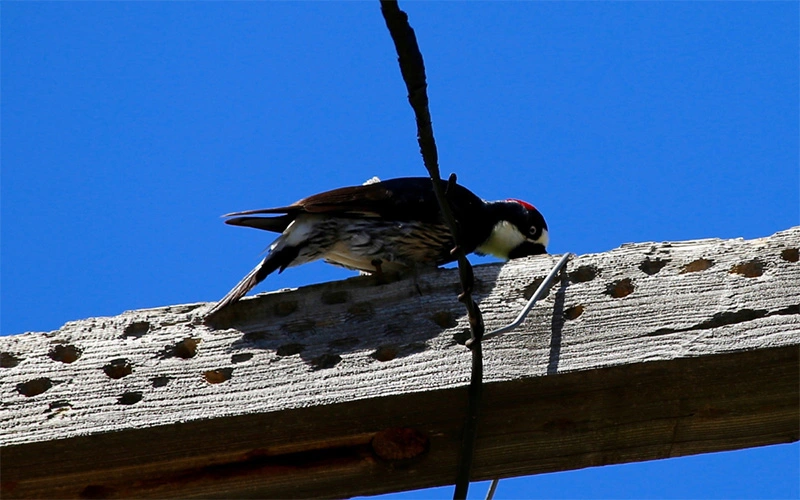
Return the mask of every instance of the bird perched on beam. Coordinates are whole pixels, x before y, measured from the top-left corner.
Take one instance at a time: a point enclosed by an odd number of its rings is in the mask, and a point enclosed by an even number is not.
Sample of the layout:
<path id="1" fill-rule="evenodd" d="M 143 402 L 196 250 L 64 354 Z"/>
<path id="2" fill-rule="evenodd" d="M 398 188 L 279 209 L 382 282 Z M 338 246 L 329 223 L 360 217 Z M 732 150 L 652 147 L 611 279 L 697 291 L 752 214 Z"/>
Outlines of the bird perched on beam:
<path id="1" fill-rule="evenodd" d="M 288 206 L 232 213 L 225 216 L 227 224 L 282 233 L 270 246 L 266 257 L 208 312 L 207 317 L 237 301 L 272 272 L 321 259 L 333 264 L 370 273 L 399 272 L 440 265 L 456 260 L 451 252 L 455 245 L 450 230 L 443 220 L 431 180 L 426 177 L 392 179 L 336 189 L 307 197 Z M 459 227 L 460 241 L 465 253 L 491 254 L 505 260 L 546 253 L 548 230 L 544 218 L 533 205 L 519 200 L 484 201 L 464 187 L 454 184 L 447 195 Z M 443 190 L 448 184 L 441 180 Z"/>

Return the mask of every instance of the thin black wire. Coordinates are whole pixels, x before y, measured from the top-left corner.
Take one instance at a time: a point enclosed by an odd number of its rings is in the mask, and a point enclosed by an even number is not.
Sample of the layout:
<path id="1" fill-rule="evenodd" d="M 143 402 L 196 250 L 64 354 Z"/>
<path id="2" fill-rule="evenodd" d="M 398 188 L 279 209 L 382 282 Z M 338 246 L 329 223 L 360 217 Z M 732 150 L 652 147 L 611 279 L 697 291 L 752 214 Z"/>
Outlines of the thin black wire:
<path id="1" fill-rule="evenodd" d="M 396 0 L 381 0 L 381 10 L 397 52 L 400 69 L 408 91 L 408 98 L 416 117 L 418 142 L 425 166 L 431 178 L 434 191 L 444 219 L 451 231 L 455 244 L 452 254 L 456 257 L 462 288 L 459 298 L 467 307 L 471 336 L 468 346 L 472 353 L 472 368 L 470 385 L 468 391 L 468 412 L 463 431 L 454 499 L 465 499 L 468 491 L 482 391 L 483 367 L 481 341 L 484 331 L 484 323 L 478 306 L 471 294 L 474 287 L 474 273 L 461 245 L 458 225 L 441 184 L 437 150 L 434 139 L 428 103 L 426 78 L 423 59 L 413 29 L 409 26 L 407 14 L 400 10 Z M 455 173 L 450 175 L 447 188 L 454 186 L 456 181 Z"/>
<path id="2" fill-rule="evenodd" d="M 499 481 L 499 479 L 493 479 L 490 486 L 489 490 L 487 492 L 485 500 L 493 500 Z"/>
<path id="3" fill-rule="evenodd" d="M 413 29 L 409 26 L 407 14 L 400 10 L 396 0 L 381 0 L 382 13 L 398 54 L 398 60 L 402 75 L 408 91 L 408 98 L 416 117 L 418 141 L 425 166 L 429 173 L 443 217 L 453 236 L 455 247 L 451 252 L 457 259 L 462 289 L 458 299 L 465 303 L 468 313 L 471 337 L 467 344 L 472 354 L 472 367 L 470 383 L 468 390 L 468 410 L 462 434 L 462 443 L 460 451 L 454 499 L 465 499 L 468 491 L 483 390 L 483 380 L 482 339 L 512 330 L 521 324 L 533 306 L 544 294 L 571 254 L 565 254 L 549 274 L 514 321 L 508 325 L 495 330 L 484 336 L 485 328 L 480 310 L 471 295 L 474 287 L 474 272 L 460 244 L 459 228 L 447 198 L 447 193 L 452 192 L 457 180 L 455 174 L 450 174 L 446 190 L 442 189 L 437 152 L 428 105 L 427 86 L 423 59 Z M 494 494 L 497 484 L 495 479 L 489 491 L 489 499 Z"/>

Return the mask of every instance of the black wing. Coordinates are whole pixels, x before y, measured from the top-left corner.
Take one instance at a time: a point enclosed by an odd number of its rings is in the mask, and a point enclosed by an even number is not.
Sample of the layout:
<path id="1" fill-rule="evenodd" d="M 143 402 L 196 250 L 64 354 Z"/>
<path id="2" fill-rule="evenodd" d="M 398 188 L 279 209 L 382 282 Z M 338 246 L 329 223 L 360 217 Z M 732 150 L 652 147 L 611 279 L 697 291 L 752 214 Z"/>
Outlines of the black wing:
<path id="1" fill-rule="evenodd" d="M 264 209 L 226 214 L 228 224 L 251 227 L 278 232 L 282 232 L 300 213 L 335 215 L 345 217 L 379 217 L 387 220 L 431 222 L 440 222 L 439 208 L 430 178 L 423 177 L 393 179 L 365 185 L 340 188 L 310 196 L 285 207 Z M 451 198 L 456 201 L 456 217 L 467 216 L 482 205 L 482 200 L 465 188 L 457 184 Z M 278 217 L 252 217 L 252 215 L 285 214 Z M 442 180 L 442 187 L 445 188 L 447 183 Z"/>

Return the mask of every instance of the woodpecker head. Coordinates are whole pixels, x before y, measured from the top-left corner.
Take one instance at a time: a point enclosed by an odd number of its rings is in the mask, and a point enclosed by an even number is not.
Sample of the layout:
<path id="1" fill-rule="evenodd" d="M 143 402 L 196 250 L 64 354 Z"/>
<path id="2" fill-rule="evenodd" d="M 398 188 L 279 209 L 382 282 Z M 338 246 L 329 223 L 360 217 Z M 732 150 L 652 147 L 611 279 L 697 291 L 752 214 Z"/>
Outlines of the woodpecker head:
<path id="1" fill-rule="evenodd" d="M 547 225 L 541 213 L 532 205 L 520 200 L 511 199 L 503 201 L 490 202 L 487 207 L 494 225 L 487 239 L 477 247 L 476 252 L 480 254 L 490 254 L 503 259 L 511 259 L 546 253 L 546 249 L 549 239 Z"/>

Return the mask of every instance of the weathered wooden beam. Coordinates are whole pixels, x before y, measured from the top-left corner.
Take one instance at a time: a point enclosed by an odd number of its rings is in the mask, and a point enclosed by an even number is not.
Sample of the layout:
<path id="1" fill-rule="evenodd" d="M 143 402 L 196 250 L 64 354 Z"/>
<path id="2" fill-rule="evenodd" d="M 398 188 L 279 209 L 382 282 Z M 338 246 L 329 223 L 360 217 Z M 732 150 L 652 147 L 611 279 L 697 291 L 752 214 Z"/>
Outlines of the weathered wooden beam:
<path id="1" fill-rule="evenodd" d="M 466 399 L 470 354 L 457 340 L 467 328 L 462 306 L 456 300 L 457 272 L 442 270 L 382 286 L 365 277 L 267 294 L 236 304 L 213 326 L 201 322 L 207 304 L 179 305 L 71 322 L 57 331 L 0 337 L 0 433 L 2 497 L 335 497 L 386 492 L 453 483 Z M 764 239 L 630 244 L 606 253 L 579 256 L 519 330 L 485 342 L 486 386 L 473 474 L 479 480 L 798 441 L 800 314 L 800 227 Z M 477 293 L 489 330 L 510 321 L 558 257 L 546 256 L 476 268 Z"/>

